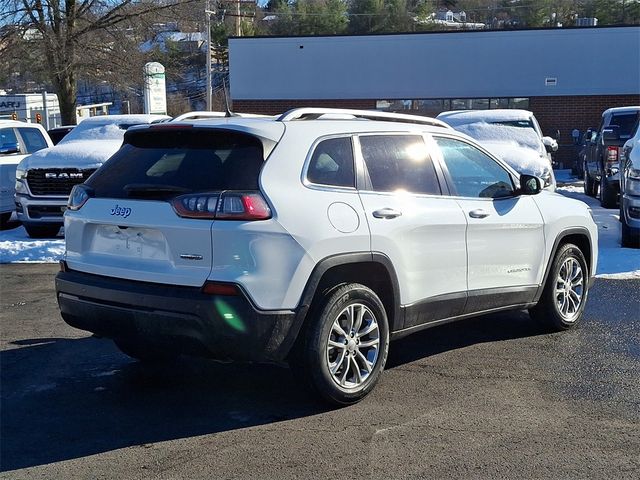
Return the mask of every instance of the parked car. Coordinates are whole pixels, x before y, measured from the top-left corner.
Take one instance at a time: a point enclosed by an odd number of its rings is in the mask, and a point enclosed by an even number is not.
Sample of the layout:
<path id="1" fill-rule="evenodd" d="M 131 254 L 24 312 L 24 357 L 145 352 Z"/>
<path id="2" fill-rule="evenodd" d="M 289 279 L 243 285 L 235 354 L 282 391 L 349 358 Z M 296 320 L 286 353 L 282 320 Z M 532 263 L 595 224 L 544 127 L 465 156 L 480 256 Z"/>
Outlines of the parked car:
<path id="1" fill-rule="evenodd" d="M 494 110 L 469 110 L 442 112 L 437 118 L 477 140 L 485 147 L 504 160 L 513 168 L 519 172 L 537 176 L 544 180 L 544 187 L 551 190 L 555 190 L 556 183 L 553 171 L 551 153 L 557 151 L 558 147 L 557 143 L 553 138 L 543 136 L 539 125 L 532 112 L 518 109 L 496 109 Z"/>
<path id="2" fill-rule="evenodd" d="M 619 158 L 621 147 L 632 135 L 632 128 L 638 120 L 640 110 L 640 106 L 611 108 L 603 112 L 601 122 L 597 130 L 593 131 L 585 153 L 584 174 L 584 190 L 587 195 L 596 197 L 599 189 L 601 205 L 605 208 L 614 208 L 618 202 L 618 194 L 620 189 Z"/>
<path id="3" fill-rule="evenodd" d="M 303 108 L 290 111 L 276 119 L 241 118 L 162 124 L 128 129 L 121 149 L 84 183 L 74 187 L 65 216 L 66 252 L 55 282 L 61 315 L 68 324 L 112 339 L 124 353 L 147 362 L 183 353 L 238 360 L 288 362 L 296 374 L 324 398 L 336 404 L 356 403 L 373 389 L 385 365 L 390 340 L 446 322 L 494 311 L 529 309 L 533 318 L 557 330 L 571 329 L 580 321 L 597 263 L 597 229 L 586 204 L 542 189 L 540 178 L 521 174 L 469 137 L 434 119 L 381 112 Z"/>
<path id="4" fill-rule="evenodd" d="M 0 224 L 3 228 L 9 221 L 15 209 L 14 201 L 16 169 L 19 162 L 30 154 L 53 145 L 42 125 L 9 120 L 0 120 Z"/>
<path id="5" fill-rule="evenodd" d="M 621 231 L 621 243 L 623 247 L 629 247 L 640 248 L 640 121 L 638 121 L 633 129 L 633 136 L 624 143 L 620 156 L 620 219 L 622 224 Z"/>
<path id="6" fill-rule="evenodd" d="M 126 130 L 133 125 L 146 124 L 163 121 L 171 118 L 163 115 L 115 115 L 92 117 L 84 120 L 62 139 L 58 145 L 42 150 L 22 160 L 16 169 L 15 200 L 18 219 L 22 222 L 29 236 L 36 238 L 51 237 L 56 235 L 63 223 L 63 213 L 66 208 L 68 197 L 73 186 L 84 181 L 113 154 L 120 148 Z"/>
<path id="7" fill-rule="evenodd" d="M 75 125 L 68 125 L 66 126 L 62 126 L 53 128 L 47 131 L 54 145 L 56 145 L 69 133 L 75 128 Z"/>

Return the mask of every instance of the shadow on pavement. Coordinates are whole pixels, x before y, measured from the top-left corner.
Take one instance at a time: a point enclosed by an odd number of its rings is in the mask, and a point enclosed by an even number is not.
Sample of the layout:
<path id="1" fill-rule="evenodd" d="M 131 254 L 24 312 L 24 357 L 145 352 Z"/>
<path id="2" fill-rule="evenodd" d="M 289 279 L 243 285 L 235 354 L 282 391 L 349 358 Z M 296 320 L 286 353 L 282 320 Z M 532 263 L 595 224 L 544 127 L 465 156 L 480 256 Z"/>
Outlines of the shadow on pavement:
<path id="1" fill-rule="evenodd" d="M 265 365 L 224 365 L 201 359 L 187 358 L 162 366 L 149 367 L 134 362 L 118 352 L 110 341 L 87 337 L 79 339 L 28 339 L 12 342 L 22 347 L 0 352 L 2 399 L 0 414 L 0 471 L 6 471 L 82 457 L 121 448 L 226 431 L 287 420 L 327 412 L 329 408 L 313 400 L 296 382 L 288 369 Z M 513 312 L 433 328 L 393 343 L 388 363 L 389 368 L 442 352 L 484 342 L 493 342 L 545 333 L 524 314 Z"/>

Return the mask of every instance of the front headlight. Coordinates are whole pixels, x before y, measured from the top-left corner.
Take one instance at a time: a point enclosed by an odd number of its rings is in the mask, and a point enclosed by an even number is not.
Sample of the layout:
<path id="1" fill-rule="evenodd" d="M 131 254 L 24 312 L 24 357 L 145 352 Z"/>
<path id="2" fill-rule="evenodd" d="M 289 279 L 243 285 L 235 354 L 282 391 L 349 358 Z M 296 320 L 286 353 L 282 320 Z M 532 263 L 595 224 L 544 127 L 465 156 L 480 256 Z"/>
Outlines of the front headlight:
<path id="1" fill-rule="evenodd" d="M 15 192 L 21 194 L 28 194 L 28 191 L 25 183 L 21 180 L 16 180 L 15 185 Z"/>
<path id="2" fill-rule="evenodd" d="M 627 176 L 629 179 L 636 180 L 640 180 L 640 169 L 637 169 L 631 168 L 627 170 Z"/>
<path id="3" fill-rule="evenodd" d="M 17 168 L 16 171 L 16 179 L 22 179 L 26 178 L 26 171 L 25 169 Z"/>

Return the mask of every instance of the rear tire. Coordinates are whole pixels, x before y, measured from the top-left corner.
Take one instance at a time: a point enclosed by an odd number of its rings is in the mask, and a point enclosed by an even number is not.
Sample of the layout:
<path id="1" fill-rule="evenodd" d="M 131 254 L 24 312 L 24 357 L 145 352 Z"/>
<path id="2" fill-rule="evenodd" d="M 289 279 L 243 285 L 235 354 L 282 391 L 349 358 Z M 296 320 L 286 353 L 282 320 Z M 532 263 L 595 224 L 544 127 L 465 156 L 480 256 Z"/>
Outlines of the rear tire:
<path id="1" fill-rule="evenodd" d="M 608 209 L 616 207 L 618 194 L 614 187 L 608 185 L 603 174 L 600 183 L 600 202 L 602 207 Z"/>
<path id="2" fill-rule="evenodd" d="M 289 361 L 291 370 L 326 401 L 341 406 L 357 403 L 372 391 L 382 373 L 387 359 L 389 340 L 389 330 L 387 316 L 382 302 L 374 292 L 364 285 L 353 283 L 340 286 L 326 294 L 321 303 L 309 319 L 310 323 L 301 332 L 296 352 Z"/>
<path id="3" fill-rule="evenodd" d="M 34 238 L 55 238 L 60 230 L 61 225 L 33 225 L 24 224 L 24 227 L 29 237 Z"/>
<path id="4" fill-rule="evenodd" d="M 589 271 L 582 251 L 574 244 L 568 243 L 559 247 L 554 259 L 541 297 L 537 305 L 529 310 L 530 316 L 535 320 L 544 324 L 554 331 L 559 331 L 574 328 L 581 318 L 587 301 L 589 285 Z"/>
<path id="5" fill-rule="evenodd" d="M 151 363 L 165 362 L 173 359 L 176 356 L 139 339 L 123 338 L 113 340 L 119 350 L 128 356 L 142 362 Z"/>

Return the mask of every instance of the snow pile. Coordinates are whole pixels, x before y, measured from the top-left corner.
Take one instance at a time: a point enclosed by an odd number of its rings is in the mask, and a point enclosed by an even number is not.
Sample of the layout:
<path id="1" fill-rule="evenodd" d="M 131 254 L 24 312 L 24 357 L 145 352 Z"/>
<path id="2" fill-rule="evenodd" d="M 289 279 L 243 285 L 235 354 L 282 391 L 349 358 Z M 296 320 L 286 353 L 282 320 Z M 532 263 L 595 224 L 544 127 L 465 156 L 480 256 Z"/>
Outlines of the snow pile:
<path id="1" fill-rule="evenodd" d="M 547 159 L 540 156 L 538 152 L 532 149 L 523 146 L 514 141 L 491 142 L 483 141 L 479 141 L 483 146 L 492 153 L 503 160 L 520 174 L 528 174 L 540 177 L 545 177 L 550 172 L 551 167 Z"/>
<path id="2" fill-rule="evenodd" d="M 121 134 L 120 138 L 115 139 L 89 140 L 77 140 L 64 143 L 60 143 L 54 147 L 41 150 L 24 159 L 20 164 L 20 168 L 25 170 L 35 168 L 83 168 L 98 167 L 116 152 L 120 147 L 122 143 L 124 135 L 124 131 L 120 130 Z"/>
<path id="3" fill-rule="evenodd" d="M 615 209 L 605 209 L 600 206 L 599 200 L 585 195 L 582 185 L 559 186 L 556 191 L 566 196 L 580 200 L 588 204 L 592 210 L 593 217 L 598 226 L 599 242 L 599 257 L 597 269 L 597 277 L 615 279 L 640 278 L 640 249 L 622 248 L 620 244 L 621 234 L 621 225 L 619 221 L 619 211 Z"/>
<path id="4" fill-rule="evenodd" d="M 455 126 L 455 129 L 466 134 L 482 143 L 487 142 L 495 143 L 500 142 L 518 145 L 522 147 L 531 149 L 539 153 L 540 150 L 541 140 L 536 131 L 531 128 L 518 127 L 484 122 L 478 122 L 470 123 Z"/>
<path id="5" fill-rule="evenodd" d="M 65 250 L 65 244 L 64 239 L 59 236 L 55 239 L 30 239 L 24 229 L 21 225 L 19 228 L 0 232 L 0 263 L 57 263 L 62 257 Z"/>
<path id="6" fill-rule="evenodd" d="M 531 121 L 532 112 L 520 109 L 493 109 L 489 110 L 468 110 L 444 112 L 435 117 L 442 120 L 457 129 L 457 126 L 465 124 L 484 122 L 493 123 L 509 121 Z"/>

